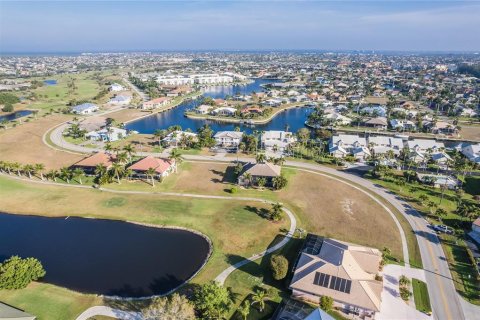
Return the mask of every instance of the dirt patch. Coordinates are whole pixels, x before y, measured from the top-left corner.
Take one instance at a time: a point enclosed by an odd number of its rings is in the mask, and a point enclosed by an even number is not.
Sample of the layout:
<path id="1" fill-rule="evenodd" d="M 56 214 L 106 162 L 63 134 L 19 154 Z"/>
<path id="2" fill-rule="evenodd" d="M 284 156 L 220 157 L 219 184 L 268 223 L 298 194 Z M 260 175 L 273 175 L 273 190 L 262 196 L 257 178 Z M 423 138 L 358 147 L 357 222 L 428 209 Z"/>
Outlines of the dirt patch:
<path id="1" fill-rule="evenodd" d="M 58 168 L 69 165 L 80 160 L 82 156 L 52 149 L 43 143 L 42 138 L 45 132 L 54 126 L 67 120 L 70 116 L 60 115 L 53 115 L 44 118 L 40 118 L 13 128 L 0 131 L 0 160 L 7 161 L 15 161 L 24 164 L 28 164 L 43 163 L 47 169 Z"/>
<path id="2" fill-rule="evenodd" d="M 461 124 L 461 129 L 460 133 L 462 137 L 463 138 L 469 140 L 480 141 L 480 126 L 476 125 L 468 126 L 464 124 Z"/>

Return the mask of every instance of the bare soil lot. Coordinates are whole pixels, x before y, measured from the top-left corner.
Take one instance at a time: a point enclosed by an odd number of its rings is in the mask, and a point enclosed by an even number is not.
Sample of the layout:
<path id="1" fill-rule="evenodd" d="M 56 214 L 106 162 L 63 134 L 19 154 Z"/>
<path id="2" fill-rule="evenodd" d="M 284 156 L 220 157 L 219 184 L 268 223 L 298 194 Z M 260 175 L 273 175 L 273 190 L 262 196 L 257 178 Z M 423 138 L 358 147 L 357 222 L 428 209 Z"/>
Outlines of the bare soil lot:
<path id="1" fill-rule="evenodd" d="M 56 114 L 42 118 L 26 123 L 24 123 L 16 127 L 0 131 L 0 160 L 7 161 L 15 161 L 24 164 L 28 164 L 43 163 L 47 169 L 58 168 L 69 165 L 80 160 L 83 156 L 56 150 L 49 147 L 43 143 L 42 138 L 43 134 L 52 127 L 70 118 L 70 116 Z"/>

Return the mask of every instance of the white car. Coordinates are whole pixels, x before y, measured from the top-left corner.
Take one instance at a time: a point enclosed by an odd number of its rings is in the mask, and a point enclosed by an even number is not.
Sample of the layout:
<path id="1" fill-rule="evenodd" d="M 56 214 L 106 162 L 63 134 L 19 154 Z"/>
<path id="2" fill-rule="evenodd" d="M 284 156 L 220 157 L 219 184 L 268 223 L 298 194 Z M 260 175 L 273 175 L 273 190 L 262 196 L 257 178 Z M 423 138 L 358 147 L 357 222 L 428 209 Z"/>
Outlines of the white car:
<path id="1" fill-rule="evenodd" d="M 451 234 L 453 234 L 454 233 L 453 229 L 447 226 L 443 225 L 432 225 L 432 228 L 436 231 L 440 233 Z"/>

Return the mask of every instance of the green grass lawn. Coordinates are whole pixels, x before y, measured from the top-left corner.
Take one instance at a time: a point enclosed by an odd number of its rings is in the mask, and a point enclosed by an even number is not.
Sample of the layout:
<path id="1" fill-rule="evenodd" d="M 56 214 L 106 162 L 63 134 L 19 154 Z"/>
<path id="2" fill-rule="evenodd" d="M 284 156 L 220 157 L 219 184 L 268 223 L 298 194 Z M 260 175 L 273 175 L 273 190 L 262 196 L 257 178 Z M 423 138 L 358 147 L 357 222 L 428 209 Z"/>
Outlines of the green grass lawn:
<path id="1" fill-rule="evenodd" d="M 174 197 L 163 197 L 156 195 L 121 195 L 90 189 L 76 189 L 57 186 L 45 186 L 22 182 L 0 177 L 0 211 L 22 214 L 34 214 L 52 216 L 80 216 L 132 221 L 157 225 L 179 226 L 197 230 L 207 235 L 213 243 L 213 252 L 207 264 L 195 278 L 192 283 L 202 283 L 212 280 L 224 269 L 233 262 L 261 251 L 268 247 L 276 236 L 283 233 L 290 223 L 286 219 L 278 223 L 273 223 L 256 214 L 257 209 L 270 207 L 256 202 L 212 199 L 189 199 Z M 73 319 L 82 311 L 98 301 L 89 295 L 76 294 L 64 289 L 49 285 L 38 283 L 24 290 L 0 292 L 0 300 L 21 308 L 38 316 L 39 319 Z"/>
<path id="2" fill-rule="evenodd" d="M 412 281 L 414 299 L 416 307 L 416 309 L 424 313 L 430 314 L 432 310 L 431 307 L 426 283 L 420 280 L 413 278 Z"/>

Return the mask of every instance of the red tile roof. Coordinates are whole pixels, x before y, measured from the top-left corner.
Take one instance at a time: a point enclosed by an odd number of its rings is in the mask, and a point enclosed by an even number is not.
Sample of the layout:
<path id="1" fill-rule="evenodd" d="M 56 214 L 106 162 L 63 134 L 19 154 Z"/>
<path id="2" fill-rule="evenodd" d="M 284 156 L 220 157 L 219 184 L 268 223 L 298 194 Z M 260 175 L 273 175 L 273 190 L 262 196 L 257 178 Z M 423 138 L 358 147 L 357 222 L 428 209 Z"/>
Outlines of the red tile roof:
<path id="1" fill-rule="evenodd" d="M 101 164 L 108 168 L 112 165 L 115 160 L 115 156 L 101 152 L 100 152 L 93 154 L 93 155 L 81 160 L 78 162 L 74 164 L 74 166 L 89 167 L 96 167 L 96 166 Z"/>
<path id="2" fill-rule="evenodd" d="M 157 173 L 161 174 L 168 170 L 171 166 L 175 164 L 175 160 L 165 159 L 159 158 L 155 158 L 151 156 L 147 156 L 129 167 L 127 168 L 136 171 L 146 171 L 150 168 L 154 168 Z"/>

